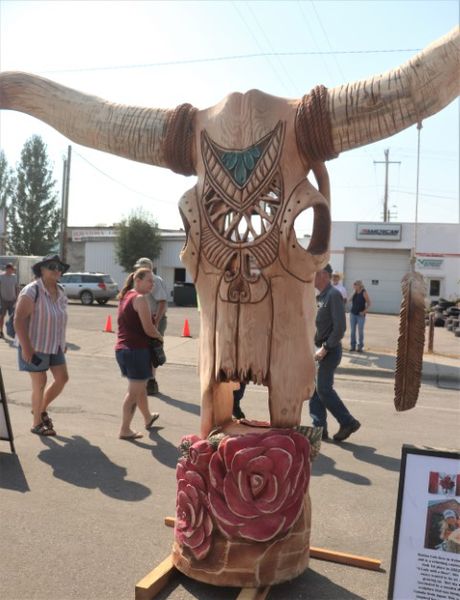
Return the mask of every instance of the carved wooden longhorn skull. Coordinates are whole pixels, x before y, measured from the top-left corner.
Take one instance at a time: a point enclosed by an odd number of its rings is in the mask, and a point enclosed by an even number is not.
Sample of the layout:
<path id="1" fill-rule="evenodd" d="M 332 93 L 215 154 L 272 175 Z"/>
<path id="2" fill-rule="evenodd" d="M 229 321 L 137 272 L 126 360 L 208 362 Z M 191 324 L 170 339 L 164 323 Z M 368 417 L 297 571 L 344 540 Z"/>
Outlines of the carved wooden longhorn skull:
<path id="1" fill-rule="evenodd" d="M 290 427 L 299 424 L 302 402 L 312 394 L 314 382 L 313 341 L 315 312 L 313 274 L 327 262 L 330 230 L 329 184 L 324 161 L 336 157 L 340 152 L 384 139 L 441 110 L 459 94 L 459 36 L 458 27 L 401 66 L 387 73 L 329 90 L 319 85 L 299 101 L 273 97 L 256 90 L 244 94 L 232 93 L 216 106 L 200 111 L 185 103 L 173 111 L 120 105 L 89 96 L 37 76 L 16 72 L 0 74 L 0 108 L 22 111 L 43 120 L 75 142 L 134 160 L 168 168 L 185 175 L 196 174 L 199 182 L 179 202 L 188 237 L 181 257 L 193 276 L 200 297 L 202 315 L 200 361 L 202 396 L 202 435 L 207 435 L 212 427 L 231 421 L 232 385 L 225 382 L 248 379 L 268 386 L 271 422 L 274 427 Z M 306 251 L 297 243 L 293 226 L 299 213 L 311 207 L 315 213 L 311 242 Z M 311 169 L 318 183 L 318 190 L 306 178 Z"/>

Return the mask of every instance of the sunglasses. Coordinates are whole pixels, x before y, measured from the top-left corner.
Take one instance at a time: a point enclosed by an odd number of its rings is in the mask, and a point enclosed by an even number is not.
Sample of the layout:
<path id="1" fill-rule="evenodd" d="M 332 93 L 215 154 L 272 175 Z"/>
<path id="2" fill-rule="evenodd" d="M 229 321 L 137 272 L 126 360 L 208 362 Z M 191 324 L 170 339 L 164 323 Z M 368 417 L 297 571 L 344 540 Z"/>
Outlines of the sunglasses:
<path id="1" fill-rule="evenodd" d="M 42 266 L 45 268 L 52 271 L 56 271 L 63 272 L 64 268 L 61 263 L 55 262 L 49 262 Z"/>

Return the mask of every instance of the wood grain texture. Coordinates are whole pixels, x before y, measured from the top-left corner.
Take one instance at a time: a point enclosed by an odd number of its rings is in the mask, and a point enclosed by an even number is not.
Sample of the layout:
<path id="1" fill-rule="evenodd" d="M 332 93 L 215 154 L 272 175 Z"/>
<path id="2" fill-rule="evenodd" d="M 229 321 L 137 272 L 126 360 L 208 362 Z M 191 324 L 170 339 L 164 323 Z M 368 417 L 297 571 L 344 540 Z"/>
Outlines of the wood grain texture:
<path id="1" fill-rule="evenodd" d="M 460 37 L 459 28 L 455 27 L 452 31 L 430 45 L 398 68 L 352 83 L 347 83 L 329 90 L 328 95 L 328 112 L 330 117 L 334 150 L 338 153 L 365 145 L 388 137 L 431 116 L 446 106 L 460 94 Z"/>
<path id="2" fill-rule="evenodd" d="M 395 390 L 394 403 L 396 410 L 401 411 L 413 408 L 416 404 L 421 383 L 424 345 L 425 341 L 425 286 L 423 278 L 419 273 L 411 272 L 404 276 L 402 280 L 402 299 L 400 313 L 400 325 L 397 349 L 395 380 Z"/>

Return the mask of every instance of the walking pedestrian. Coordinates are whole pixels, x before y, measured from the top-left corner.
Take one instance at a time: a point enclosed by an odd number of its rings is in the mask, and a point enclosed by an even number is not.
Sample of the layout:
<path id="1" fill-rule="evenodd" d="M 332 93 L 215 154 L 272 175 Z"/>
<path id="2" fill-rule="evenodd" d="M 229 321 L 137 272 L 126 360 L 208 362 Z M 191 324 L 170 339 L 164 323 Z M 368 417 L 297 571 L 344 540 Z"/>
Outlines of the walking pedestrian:
<path id="1" fill-rule="evenodd" d="M 4 337 L 3 330 L 4 320 L 7 312 L 11 320 L 14 314 L 14 310 L 19 291 L 18 282 L 14 267 L 12 263 L 8 263 L 5 267 L 5 272 L 0 275 L 0 338 Z M 8 323 L 7 325 L 7 331 L 8 329 Z"/>
<path id="2" fill-rule="evenodd" d="M 315 345 L 318 349 L 315 354 L 315 359 L 318 364 L 317 369 L 316 388 L 309 402 L 309 408 L 314 426 L 323 428 L 322 439 L 328 439 L 327 410 L 331 413 L 340 425 L 339 429 L 333 437 L 334 441 L 343 441 L 360 428 L 360 422 L 352 416 L 334 388 L 334 373 L 341 361 L 342 353 L 342 346 L 341 342 L 346 329 L 346 322 L 344 304 L 340 292 L 333 287 L 331 283 L 332 267 L 328 264 L 325 268 L 317 272 L 315 278 L 315 286 L 319 293 L 317 297 L 317 307 Z"/>
<path id="3" fill-rule="evenodd" d="M 32 406 L 33 420 L 32 433 L 44 436 L 52 436 L 56 435 L 52 420 L 48 414 L 48 406 L 59 396 L 69 378 L 65 358 L 66 347 L 65 334 L 67 319 L 67 299 L 58 282 L 62 274 L 68 270 L 69 265 L 63 262 L 58 255 L 49 255 L 33 265 L 32 269 L 36 279 L 24 287 L 20 293 L 15 311 L 14 325 L 19 346 L 18 351 L 19 370 L 29 373 L 32 384 Z M 47 388 L 47 370 L 50 370 L 54 380 Z"/>
<path id="4" fill-rule="evenodd" d="M 139 259 L 133 267 L 136 269 L 143 267 L 150 269 L 152 271 L 154 284 L 152 291 L 147 296 L 153 321 L 162 336 L 164 336 L 167 325 L 167 321 L 168 295 L 166 286 L 163 279 L 153 272 L 153 262 L 148 258 L 144 257 Z M 156 369 L 152 367 L 152 375 L 147 384 L 147 395 L 155 395 L 159 393 L 159 387 L 156 378 Z"/>
<path id="5" fill-rule="evenodd" d="M 350 323 L 350 353 L 356 350 L 359 352 L 363 352 L 364 346 L 364 330 L 366 315 L 371 305 L 371 301 L 367 292 L 364 287 L 362 280 L 356 280 L 353 285 L 354 287 L 354 292 L 351 298 Z M 356 329 L 358 329 L 358 344 L 356 345 L 357 341 L 356 336 Z"/>
<path id="6" fill-rule="evenodd" d="M 347 291 L 345 287 L 341 282 L 341 275 L 340 273 L 336 271 L 332 273 L 332 284 L 341 294 L 343 298 L 344 303 L 348 302 L 347 301 Z"/>
<path id="7" fill-rule="evenodd" d="M 151 358 L 149 344 L 150 338 L 163 339 L 157 327 L 153 324 L 149 304 L 148 297 L 154 285 L 153 272 L 148 268 L 139 268 L 128 276 L 124 286 L 119 295 L 118 322 L 117 342 L 115 348 L 116 359 L 119 365 L 122 375 L 128 378 L 128 390 L 123 402 L 122 417 L 119 438 L 125 440 L 134 440 L 142 437 L 142 433 L 133 431 L 130 426 L 137 406 L 145 421 L 145 429 L 149 430 L 160 415 L 149 411 L 146 385 L 152 374 Z"/>

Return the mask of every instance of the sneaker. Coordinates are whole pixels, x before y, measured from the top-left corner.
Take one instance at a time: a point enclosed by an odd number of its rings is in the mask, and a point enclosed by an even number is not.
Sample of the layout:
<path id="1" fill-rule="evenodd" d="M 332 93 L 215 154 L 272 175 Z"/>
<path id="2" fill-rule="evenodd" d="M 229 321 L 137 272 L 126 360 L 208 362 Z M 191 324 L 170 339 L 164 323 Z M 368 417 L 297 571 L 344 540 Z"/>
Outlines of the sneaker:
<path id="1" fill-rule="evenodd" d="M 150 379 L 147 384 L 147 395 L 155 395 L 159 393 L 159 387 L 156 381 L 156 379 Z"/>
<path id="2" fill-rule="evenodd" d="M 350 347 L 349 351 L 351 352 L 355 352 L 355 347 Z"/>
<path id="3" fill-rule="evenodd" d="M 338 432 L 332 437 L 336 441 L 342 441 L 346 440 L 349 436 L 355 432 L 361 427 L 361 423 L 355 419 L 348 425 L 341 425 Z"/>
<path id="4" fill-rule="evenodd" d="M 360 346 L 357 350 L 358 353 L 363 353 L 363 348 L 361 347 Z"/>

